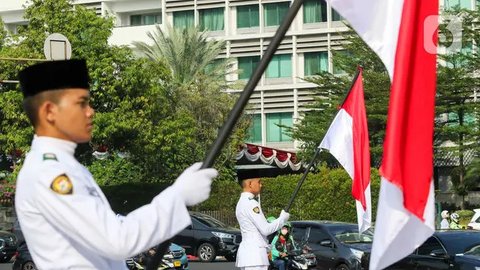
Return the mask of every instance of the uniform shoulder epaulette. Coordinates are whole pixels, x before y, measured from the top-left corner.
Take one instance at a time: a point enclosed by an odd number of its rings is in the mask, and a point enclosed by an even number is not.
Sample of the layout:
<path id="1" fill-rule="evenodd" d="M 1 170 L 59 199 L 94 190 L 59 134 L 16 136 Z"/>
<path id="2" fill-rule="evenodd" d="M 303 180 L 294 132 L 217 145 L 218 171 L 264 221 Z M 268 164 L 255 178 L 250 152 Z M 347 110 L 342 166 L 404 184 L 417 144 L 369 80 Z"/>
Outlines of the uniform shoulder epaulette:
<path id="1" fill-rule="evenodd" d="M 43 161 L 50 160 L 58 161 L 57 157 L 56 156 L 54 153 L 44 153 L 43 156 Z"/>

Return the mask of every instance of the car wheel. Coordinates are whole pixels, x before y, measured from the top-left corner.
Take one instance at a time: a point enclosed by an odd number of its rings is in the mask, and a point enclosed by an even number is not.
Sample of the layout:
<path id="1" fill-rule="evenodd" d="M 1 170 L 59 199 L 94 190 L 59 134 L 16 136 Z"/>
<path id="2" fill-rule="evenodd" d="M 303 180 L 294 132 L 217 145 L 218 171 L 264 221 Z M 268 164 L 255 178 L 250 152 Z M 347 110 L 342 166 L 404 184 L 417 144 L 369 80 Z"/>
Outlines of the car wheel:
<path id="1" fill-rule="evenodd" d="M 22 270 L 37 270 L 37 269 L 34 263 L 30 261 L 27 262 L 23 265 Z"/>
<path id="2" fill-rule="evenodd" d="M 209 243 L 204 243 L 200 245 L 198 249 L 198 257 L 200 261 L 205 262 L 210 262 L 214 260 L 216 256 L 216 252 L 214 246 Z"/>
<path id="3" fill-rule="evenodd" d="M 236 261 L 236 254 L 227 254 L 229 255 L 225 255 L 226 260 L 230 262 Z"/>
<path id="4" fill-rule="evenodd" d="M 349 267 L 345 264 L 341 264 L 337 266 L 336 269 L 337 270 L 349 270 Z"/>

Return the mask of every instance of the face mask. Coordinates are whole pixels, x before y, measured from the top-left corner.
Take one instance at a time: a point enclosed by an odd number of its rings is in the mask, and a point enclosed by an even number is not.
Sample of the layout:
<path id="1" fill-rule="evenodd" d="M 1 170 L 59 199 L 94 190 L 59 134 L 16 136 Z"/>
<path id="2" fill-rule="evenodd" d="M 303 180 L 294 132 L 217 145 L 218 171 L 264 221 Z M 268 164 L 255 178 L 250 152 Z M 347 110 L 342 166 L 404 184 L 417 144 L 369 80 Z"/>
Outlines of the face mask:
<path id="1" fill-rule="evenodd" d="M 282 229 L 281 232 L 284 236 L 285 235 L 288 233 L 288 229 Z"/>

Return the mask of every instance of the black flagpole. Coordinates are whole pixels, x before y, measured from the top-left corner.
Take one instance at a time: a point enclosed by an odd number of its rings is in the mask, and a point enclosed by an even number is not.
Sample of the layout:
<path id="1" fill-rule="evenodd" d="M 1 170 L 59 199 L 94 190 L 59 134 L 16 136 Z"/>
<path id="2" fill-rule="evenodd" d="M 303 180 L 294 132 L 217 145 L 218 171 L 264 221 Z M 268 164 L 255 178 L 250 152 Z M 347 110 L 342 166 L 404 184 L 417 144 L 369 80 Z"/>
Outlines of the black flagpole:
<path id="1" fill-rule="evenodd" d="M 311 160 L 298 183 L 290 199 L 288 204 L 284 210 L 287 212 L 289 212 L 294 200 L 298 193 L 305 180 L 307 175 L 311 169 L 318 155 L 321 151 L 320 144 L 316 149 L 316 150 Z M 351 92 L 352 89 L 356 82 L 362 68 L 363 67 L 359 66 L 355 75 L 349 90 L 342 103 L 343 104 Z"/>
<path id="2" fill-rule="evenodd" d="M 298 11 L 305 0 L 294 0 L 286 15 L 284 20 L 277 30 L 268 47 L 251 77 L 234 106 L 222 128 L 220 130 L 216 140 L 212 145 L 202 165 L 202 168 L 208 168 L 213 166 L 215 159 L 219 154 L 225 143 L 247 104 L 250 97 L 262 76 L 278 47 L 283 39 Z M 148 265 L 146 270 L 156 270 L 163 256 L 169 247 L 171 241 L 166 241 L 158 245 L 156 253 Z"/>

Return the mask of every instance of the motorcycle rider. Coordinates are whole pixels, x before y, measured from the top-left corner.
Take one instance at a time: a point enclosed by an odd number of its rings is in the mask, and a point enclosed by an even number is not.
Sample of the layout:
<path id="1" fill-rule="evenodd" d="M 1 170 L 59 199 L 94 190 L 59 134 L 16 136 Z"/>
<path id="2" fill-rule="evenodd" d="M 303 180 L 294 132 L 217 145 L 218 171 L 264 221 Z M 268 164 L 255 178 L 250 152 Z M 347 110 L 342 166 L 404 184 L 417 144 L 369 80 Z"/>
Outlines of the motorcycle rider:
<path id="1" fill-rule="evenodd" d="M 291 224 L 288 222 L 283 225 L 283 226 L 277 235 L 273 239 L 271 243 L 271 249 L 272 259 L 274 266 L 278 268 L 278 270 L 286 270 L 288 259 L 288 252 L 292 250 L 296 249 L 295 242 L 291 233 Z"/>
<path id="2" fill-rule="evenodd" d="M 451 221 L 450 224 L 450 229 L 461 229 L 460 225 L 459 224 L 459 215 L 456 213 L 452 213 L 450 216 Z"/>

